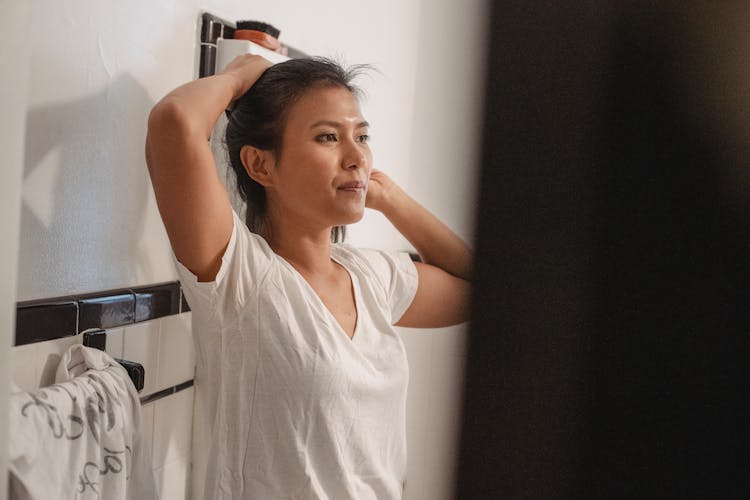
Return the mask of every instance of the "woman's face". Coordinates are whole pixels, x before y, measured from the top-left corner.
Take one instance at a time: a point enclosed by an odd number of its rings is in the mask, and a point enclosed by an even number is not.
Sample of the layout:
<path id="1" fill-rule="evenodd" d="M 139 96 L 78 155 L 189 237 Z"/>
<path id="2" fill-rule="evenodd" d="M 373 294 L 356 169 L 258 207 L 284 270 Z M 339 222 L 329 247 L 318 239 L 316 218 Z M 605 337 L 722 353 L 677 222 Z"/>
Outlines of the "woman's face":
<path id="1" fill-rule="evenodd" d="M 282 139 L 281 151 L 273 169 L 274 182 L 268 191 L 269 208 L 286 218 L 291 217 L 297 222 L 313 228 L 329 227 L 348 224 L 360 220 L 364 212 L 367 185 L 371 169 L 372 156 L 368 143 L 368 125 L 361 115 L 357 101 L 348 89 L 337 87 L 311 89 L 290 110 Z"/>

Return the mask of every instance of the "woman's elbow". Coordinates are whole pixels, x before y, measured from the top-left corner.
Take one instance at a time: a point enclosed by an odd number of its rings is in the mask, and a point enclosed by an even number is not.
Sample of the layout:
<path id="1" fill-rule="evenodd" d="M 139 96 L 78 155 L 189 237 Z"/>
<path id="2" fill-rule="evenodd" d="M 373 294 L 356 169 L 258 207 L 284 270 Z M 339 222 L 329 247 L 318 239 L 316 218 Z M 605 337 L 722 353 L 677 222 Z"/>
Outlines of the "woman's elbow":
<path id="1" fill-rule="evenodd" d="M 186 119 L 180 106 L 168 97 L 165 97 L 152 108 L 149 114 L 147 122 L 147 139 L 160 135 L 166 130 L 172 129 L 176 127 L 184 126 Z"/>
<path id="2" fill-rule="evenodd" d="M 152 108 L 148 116 L 145 146 L 146 162 L 150 172 L 154 167 L 154 158 L 158 156 L 159 150 L 173 150 L 181 143 L 191 142 L 192 133 L 189 119 L 184 111 L 179 105 L 169 98 L 164 98 Z"/>

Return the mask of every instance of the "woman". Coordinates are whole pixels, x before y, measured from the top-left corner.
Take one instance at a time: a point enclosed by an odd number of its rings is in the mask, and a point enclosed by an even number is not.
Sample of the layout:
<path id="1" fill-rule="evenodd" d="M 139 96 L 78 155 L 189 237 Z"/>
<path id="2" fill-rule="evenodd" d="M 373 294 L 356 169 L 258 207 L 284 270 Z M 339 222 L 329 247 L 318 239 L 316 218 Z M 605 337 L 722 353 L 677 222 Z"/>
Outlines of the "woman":
<path id="1" fill-rule="evenodd" d="M 193 329 L 197 352 L 196 385 L 206 407 L 210 447 L 204 498 L 400 499 L 405 473 L 405 404 L 408 370 L 404 347 L 393 326 L 438 327 L 466 321 L 471 255 L 466 244 L 382 173 L 373 169 L 366 122 L 361 115 L 351 73 L 323 59 L 298 59 L 274 65 L 256 55 L 239 56 L 220 74 L 188 83 L 174 90 L 155 106 L 149 118 L 146 157 L 158 204 L 178 265 L 181 280 L 193 312 Z M 359 221 L 366 207 L 381 211 L 420 253 L 424 263 L 413 264 L 406 254 L 364 250 L 336 243 L 342 226 Z M 217 174 L 208 139 L 219 116 L 232 105 L 226 140 L 240 193 L 248 206 L 246 221 L 239 219 Z"/>

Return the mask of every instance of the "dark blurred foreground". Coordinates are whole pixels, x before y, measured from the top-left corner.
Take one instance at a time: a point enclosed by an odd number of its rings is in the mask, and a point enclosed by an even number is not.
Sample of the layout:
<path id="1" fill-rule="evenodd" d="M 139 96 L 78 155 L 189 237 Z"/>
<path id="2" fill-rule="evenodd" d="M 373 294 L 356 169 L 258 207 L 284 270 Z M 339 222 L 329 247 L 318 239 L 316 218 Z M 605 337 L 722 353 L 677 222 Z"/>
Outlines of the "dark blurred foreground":
<path id="1" fill-rule="evenodd" d="M 701 2 L 519 2 L 491 2 L 492 8 L 477 248 L 477 265 L 457 499 L 673 498 L 750 498 L 750 414 L 747 410 L 750 353 L 750 1 Z"/>

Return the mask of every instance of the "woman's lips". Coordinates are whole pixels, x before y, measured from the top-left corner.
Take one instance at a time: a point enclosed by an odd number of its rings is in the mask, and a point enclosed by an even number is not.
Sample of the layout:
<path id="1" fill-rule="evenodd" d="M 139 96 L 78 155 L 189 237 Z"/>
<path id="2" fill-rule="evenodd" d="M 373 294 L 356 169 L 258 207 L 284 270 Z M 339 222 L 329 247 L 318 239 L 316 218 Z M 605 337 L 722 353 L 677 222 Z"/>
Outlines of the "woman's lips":
<path id="1" fill-rule="evenodd" d="M 350 191 L 354 192 L 359 191 L 363 191 L 365 188 L 365 183 L 358 181 L 351 181 L 342 184 L 338 186 L 337 190 Z"/>

